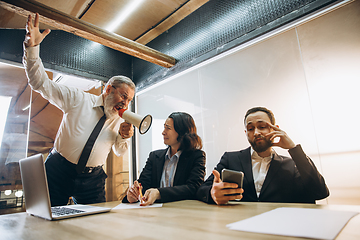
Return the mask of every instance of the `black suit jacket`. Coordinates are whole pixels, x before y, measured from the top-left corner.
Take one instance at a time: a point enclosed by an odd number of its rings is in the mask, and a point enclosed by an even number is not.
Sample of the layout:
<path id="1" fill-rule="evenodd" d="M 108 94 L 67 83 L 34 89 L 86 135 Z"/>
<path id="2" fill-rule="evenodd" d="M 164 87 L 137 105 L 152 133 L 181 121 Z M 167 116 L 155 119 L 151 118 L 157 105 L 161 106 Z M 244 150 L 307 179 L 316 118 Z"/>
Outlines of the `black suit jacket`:
<path id="1" fill-rule="evenodd" d="M 182 152 L 179 159 L 176 170 L 173 183 L 173 187 L 160 188 L 160 183 L 165 161 L 165 156 L 167 149 L 157 150 L 150 153 L 144 168 L 142 171 L 138 180 L 143 186 L 143 193 L 150 188 L 156 188 L 160 191 L 161 199 L 156 202 L 167 202 L 191 199 L 196 199 L 196 192 L 199 186 L 204 182 L 205 172 L 205 163 L 206 161 L 205 152 L 200 150 L 186 151 Z M 127 196 L 125 196 L 122 202 L 127 202 Z"/>
<path id="2" fill-rule="evenodd" d="M 313 162 L 304 153 L 300 145 L 298 145 L 294 148 L 289 150 L 291 158 L 275 154 L 271 162 L 259 196 L 257 198 L 252 171 L 252 164 L 250 152 L 250 147 L 244 150 L 233 152 L 226 152 L 222 157 L 215 169 L 220 173 L 225 168 L 244 172 L 244 176 L 243 187 L 244 191 L 242 201 L 253 202 L 278 202 L 301 203 L 315 203 L 315 200 L 319 200 L 325 198 L 329 195 L 329 191 L 322 176 L 317 170 Z M 197 198 L 202 201 L 209 203 L 214 203 L 210 193 L 212 186 L 214 177 L 212 173 L 202 186 L 198 189 Z"/>

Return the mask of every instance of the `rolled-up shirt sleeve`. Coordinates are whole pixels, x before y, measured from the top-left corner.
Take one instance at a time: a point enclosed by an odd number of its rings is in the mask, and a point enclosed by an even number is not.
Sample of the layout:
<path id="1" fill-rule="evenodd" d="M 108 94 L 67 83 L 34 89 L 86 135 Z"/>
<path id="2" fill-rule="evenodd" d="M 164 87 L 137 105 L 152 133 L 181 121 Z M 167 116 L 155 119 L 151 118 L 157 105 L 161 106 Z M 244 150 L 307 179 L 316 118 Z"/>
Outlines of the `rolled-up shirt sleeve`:
<path id="1" fill-rule="evenodd" d="M 123 139 L 120 134 L 116 137 L 115 143 L 113 144 L 112 149 L 116 156 L 119 156 L 117 157 L 124 155 L 127 150 L 128 149 L 130 144 L 130 140 L 128 139 Z"/>

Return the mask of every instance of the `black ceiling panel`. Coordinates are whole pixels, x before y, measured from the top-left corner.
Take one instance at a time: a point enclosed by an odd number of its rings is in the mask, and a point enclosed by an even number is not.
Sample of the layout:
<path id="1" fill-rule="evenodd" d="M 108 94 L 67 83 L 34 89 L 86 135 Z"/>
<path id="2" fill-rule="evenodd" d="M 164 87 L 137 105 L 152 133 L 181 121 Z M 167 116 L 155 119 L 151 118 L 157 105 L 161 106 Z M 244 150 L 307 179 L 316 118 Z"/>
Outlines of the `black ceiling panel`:
<path id="1" fill-rule="evenodd" d="M 243 43 L 314 11 L 335 1 L 327 0 L 211 0 L 170 29 L 146 45 L 177 59 L 176 65 L 169 69 L 135 58 L 133 60 L 133 77 L 138 89 L 143 89 L 160 81 L 172 75 L 182 71 L 218 54 Z"/>
<path id="2" fill-rule="evenodd" d="M 94 79 L 106 81 L 111 77 L 117 75 L 124 75 L 131 78 L 132 58 L 131 56 L 75 35 L 70 33 L 59 30 L 53 30 L 43 41 L 40 46 L 40 56 L 46 68 L 65 73 Z M 25 35 L 25 30 L 4 29 L 0 29 L 0 58 L 10 61 L 21 63 L 23 52 L 23 47 L 22 43 Z"/>

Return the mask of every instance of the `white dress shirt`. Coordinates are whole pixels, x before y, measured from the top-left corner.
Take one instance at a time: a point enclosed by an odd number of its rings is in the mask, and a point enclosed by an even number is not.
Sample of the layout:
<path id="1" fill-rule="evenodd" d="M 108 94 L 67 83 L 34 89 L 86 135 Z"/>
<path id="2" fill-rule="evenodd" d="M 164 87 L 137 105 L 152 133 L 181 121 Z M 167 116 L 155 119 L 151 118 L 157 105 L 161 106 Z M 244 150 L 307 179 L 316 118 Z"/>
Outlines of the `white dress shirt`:
<path id="1" fill-rule="evenodd" d="M 98 96 L 83 91 L 76 88 L 58 84 L 48 78 L 40 58 L 39 57 L 39 46 L 34 47 L 24 48 L 24 53 L 23 62 L 30 86 L 39 93 L 52 104 L 59 108 L 63 113 L 63 117 L 54 142 L 54 148 L 64 157 L 69 161 L 77 165 L 77 163 L 87 140 L 97 123 L 104 113 L 100 106 L 104 106 L 102 95 Z M 111 119 L 107 119 L 94 145 L 86 166 L 96 166 L 104 164 L 112 147 L 116 155 L 120 156 L 128 149 L 129 141 L 122 138 L 118 132 L 120 125 L 124 120 L 117 116 Z"/>
<path id="2" fill-rule="evenodd" d="M 272 151 L 270 156 L 263 158 L 258 155 L 258 153 L 251 148 L 252 169 L 253 173 L 254 183 L 258 198 L 260 195 L 261 189 L 263 185 L 266 176 L 274 153 L 272 149 Z"/>
<path id="3" fill-rule="evenodd" d="M 166 187 L 172 187 L 173 185 L 174 177 L 179 159 L 182 152 L 183 151 L 179 151 L 170 158 L 170 146 L 165 156 L 165 161 L 162 175 L 160 185 L 161 188 Z"/>

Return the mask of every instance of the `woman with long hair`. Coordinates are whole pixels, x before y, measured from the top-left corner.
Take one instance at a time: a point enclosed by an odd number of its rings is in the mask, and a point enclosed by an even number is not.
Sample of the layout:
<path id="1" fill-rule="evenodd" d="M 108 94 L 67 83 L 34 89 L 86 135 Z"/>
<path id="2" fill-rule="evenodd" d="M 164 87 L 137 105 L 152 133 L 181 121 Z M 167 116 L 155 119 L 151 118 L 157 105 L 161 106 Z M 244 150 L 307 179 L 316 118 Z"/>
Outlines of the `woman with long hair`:
<path id="1" fill-rule="evenodd" d="M 129 188 L 122 202 L 128 202 L 132 203 L 141 201 L 141 205 L 152 205 L 155 201 L 163 203 L 167 202 L 191 199 L 195 199 L 195 195 L 198 188 L 204 181 L 205 171 L 205 164 L 206 160 L 205 153 L 202 149 L 202 139 L 197 135 L 197 131 L 195 123 L 191 115 L 183 112 L 174 112 L 166 119 L 163 132 L 164 143 L 168 146 L 166 149 L 158 150 L 151 152 L 138 180 L 133 183 Z"/>

